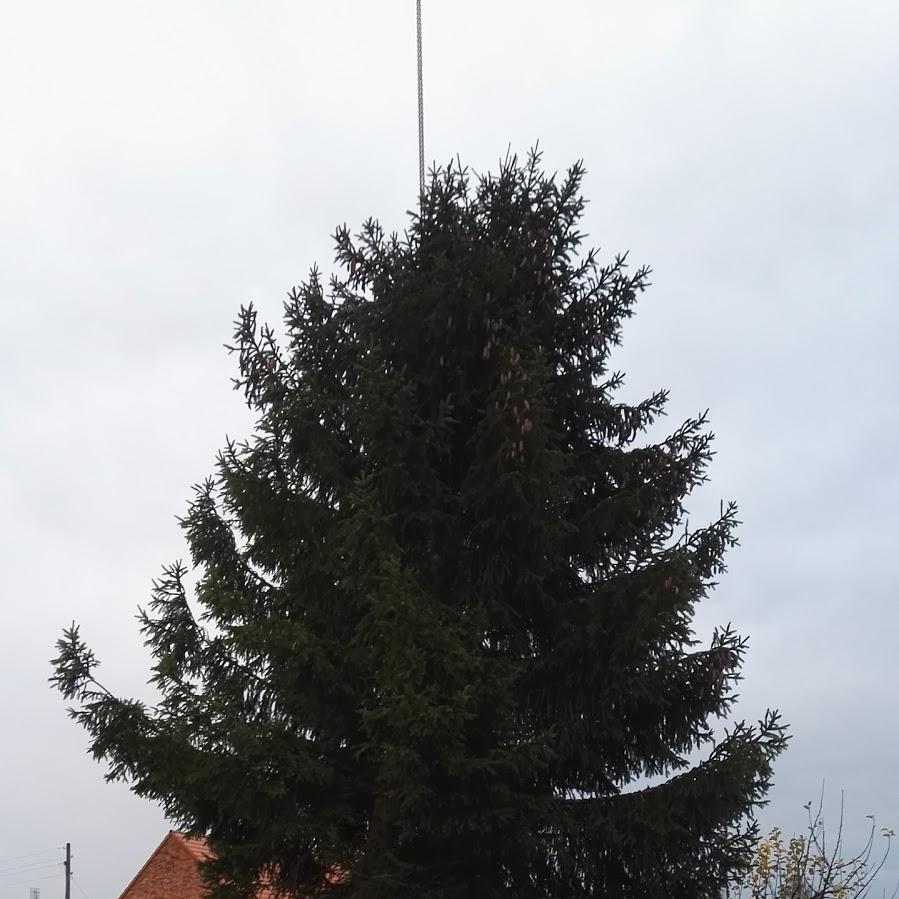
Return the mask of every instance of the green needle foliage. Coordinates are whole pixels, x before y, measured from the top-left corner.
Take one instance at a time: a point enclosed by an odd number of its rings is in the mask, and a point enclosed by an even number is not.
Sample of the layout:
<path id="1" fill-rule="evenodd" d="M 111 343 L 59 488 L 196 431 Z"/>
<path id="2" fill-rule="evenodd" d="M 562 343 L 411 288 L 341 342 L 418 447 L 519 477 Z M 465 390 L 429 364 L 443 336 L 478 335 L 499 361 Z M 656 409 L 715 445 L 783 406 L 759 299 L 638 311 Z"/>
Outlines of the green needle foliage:
<path id="1" fill-rule="evenodd" d="M 258 421 L 252 440 L 225 446 L 215 476 L 198 488 L 183 523 L 198 581 L 190 600 L 181 563 L 165 570 L 140 621 L 154 660 L 155 707 L 117 697 L 97 683 L 95 659 L 74 626 L 59 640 L 54 679 L 113 780 L 126 780 L 136 794 L 157 801 L 179 827 L 208 837 L 219 858 L 206 872 L 219 895 L 243 896 L 263 882 L 292 896 L 321 895 L 376 899 L 548 899 L 552 897 L 716 897 L 757 841 L 750 813 L 765 800 L 773 759 L 786 742 L 777 714 L 714 738 L 709 724 L 729 711 L 746 642 L 727 627 L 701 647 L 690 629 L 694 606 L 711 588 L 735 539 L 735 507 L 701 530 L 685 531 L 683 501 L 705 478 L 712 445 L 704 415 L 687 421 L 658 444 L 641 438 L 666 407 L 665 390 L 633 406 L 615 399 L 622 379 L 607 362 L 650 272 L 581 252 L 581 165 L 559 180 L 545 176 L 535 152 L 524 162 L 508 157 L 496 175 L 474 179 L 455 165 L 435 173 L 405 236 L 387 236 L 374 220 L 354 239 L 344 226 L 335 235 L 341 275 L 325 285 L 316 269 L 287 299 L 283 340 L 243 308 L 234 337 L 242 390 Z"/>

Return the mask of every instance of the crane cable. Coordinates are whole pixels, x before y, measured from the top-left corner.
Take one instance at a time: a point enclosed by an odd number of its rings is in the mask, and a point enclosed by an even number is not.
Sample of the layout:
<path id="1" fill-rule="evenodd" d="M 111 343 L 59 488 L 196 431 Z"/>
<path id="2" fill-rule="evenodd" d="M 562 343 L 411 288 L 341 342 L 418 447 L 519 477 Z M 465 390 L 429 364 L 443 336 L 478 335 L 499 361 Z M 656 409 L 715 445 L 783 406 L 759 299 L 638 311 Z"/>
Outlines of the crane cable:
<path id="1" fill-rule="evenodd" d="M 422 5 L 421 0 L 417 0 L 416 12 L 417 24 L 417 88 L 418 110 L 418 138 L 420 194 L 423 198 L 425 190 L 424 125 L 423 76 L 422 31 Z"/>

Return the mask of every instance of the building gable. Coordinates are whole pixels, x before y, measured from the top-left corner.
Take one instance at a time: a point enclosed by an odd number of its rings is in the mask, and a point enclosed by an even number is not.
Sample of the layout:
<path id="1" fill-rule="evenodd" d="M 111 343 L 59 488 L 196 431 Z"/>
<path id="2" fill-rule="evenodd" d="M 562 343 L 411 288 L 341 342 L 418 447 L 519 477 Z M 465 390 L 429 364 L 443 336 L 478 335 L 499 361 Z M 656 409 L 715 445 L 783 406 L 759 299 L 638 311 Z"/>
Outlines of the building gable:
<path id="1" fill-rule="evenodd" d="M 170 831 L 122 893 L 119 899 L 205 899 L 206 888 L 199 870 L 199 863 L 210 856 L 203 841 L 191 839 L 176 831 Z"/>

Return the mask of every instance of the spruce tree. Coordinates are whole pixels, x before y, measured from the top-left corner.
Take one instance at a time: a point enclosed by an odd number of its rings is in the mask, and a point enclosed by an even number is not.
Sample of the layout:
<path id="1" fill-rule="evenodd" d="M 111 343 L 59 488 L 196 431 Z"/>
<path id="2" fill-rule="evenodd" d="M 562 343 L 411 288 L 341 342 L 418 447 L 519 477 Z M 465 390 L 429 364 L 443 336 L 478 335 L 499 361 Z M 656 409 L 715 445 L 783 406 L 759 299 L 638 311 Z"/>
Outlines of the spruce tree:
<path id="1" fill-rule="evenodd" d="M 549 178 L 534 152 L 524 161 L 508 157 L 494 176 L 474 177 L 455 165 L 435 172 L 404 235 L 388 235 L 371 219 L 354 238 L 344 226 L 334 235 L 339 273 L 326 284 L 317 269 L 288 296 L 281 339 L 244 307 L 236 324 L 237 381 L 258 421 L 251 439 L 224 447 L 214 476 L 198 487 L 182 522 L 193 564 L 167 567 L 139 620 L 154 660 L 155 705 L 119 698 L 96 681 L 96 660 L 73 624 L 59 642 L 53 680 L 90 736 L 91 753 L 138 795 L 157 801 L 178 827 L 207 836 L 218 857 L 206 872 L 217 895 L 248 896 L 262 882 L 295 897 L 319 895 L 375 899 L 540 899 L 582 897 L 693 899 L 716 896 L 756 842 L 751 813 L 764 801 L 774 758 L 786 741 L 776 713 L 714 733 L 711 726 L 730 711 L 746 642 L 727 626 L 700 645 L 691 626 L 695 604 L 712 589 L 736 534 L 734 506 L 699 531 L 685 529 L 685 499 L 706 477 L 712 441 L 704 415 L 686 421 L 658 443 L 646 432 L 666 409 L 666 390 L 633 405 L 618 399 L 622 378 L 608 360 L 650 272 L 581 250 L 582 166 Z"/>

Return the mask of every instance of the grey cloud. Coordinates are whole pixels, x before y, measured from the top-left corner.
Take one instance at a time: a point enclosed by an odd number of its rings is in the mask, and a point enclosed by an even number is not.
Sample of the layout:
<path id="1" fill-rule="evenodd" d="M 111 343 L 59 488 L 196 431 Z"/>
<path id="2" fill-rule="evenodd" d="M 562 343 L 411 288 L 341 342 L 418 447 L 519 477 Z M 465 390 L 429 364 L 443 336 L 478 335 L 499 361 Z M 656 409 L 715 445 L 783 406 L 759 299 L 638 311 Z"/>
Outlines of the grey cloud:
<path id="1" fill-rule="evenodd" d="M 656 274 L 614 361 L 628 372 L 627 396 L 671 387 L 671 423 L 708 406 L 718 438 L 710 482 L 691 504 L 696 522 L 715 513 L 720 497 L 740 500 L 745 525 L 721 587 L 697 615 L 700 633 L 729 620 L 752 637 L 739 713 L 751 719 L 776 704 L 794 725 L 795 744 L 781 761 L 766 821 L 794 830 L 826 778 L 831 810 L 845 788 L 850 842 L 860 838 L 868 811 L 894 825 L 899 817 L 895 700 L 897 477 L 896 357 L 899 208 L 899 121 L 892 112 L 899 83 L 899 16 L 892 3 L 631 3 L 484 3 L 425 4 L 427 156 L 444 163 L 455 156 L 484 172 L 510 147 L 523 152 L 539 138 L 551 169 L 586 159 L 589 242 L 653 265 Z M 116 895 L 164 833 L 162 816 L 120 787 L 108 787 L 45 679 L 59 627 L 77 617 L 103 660 L 106 680 L 125 691 L 145 696 L 146 659 L 132 617 L 162 563 L 185 554 L 175 519 L 227 434 L 245 434 L 251 423 L 228 382 L 234 368 L 222 349 L 238 306 L 251 299 L 276 323 L 284 294 L 316 262 L 330 270 L 332 228 L 376 214 L 388 228 L 402 228 L 417 191 L 413 14 L 404 4 L 162 3 L 144 9 L 105 2 L 21 4 L 7 11 L 0 46 L 0 292 L 4 341 L 0 362 L 0 560 L 6 618 L 0 636 L 0 704 L 5 712 L 0 859 L 73 841 L 77 882 L 90 899 Z M 0 875 L 0 899 L 25 899 L 25 886 Z M 33 883 L 55 896 L 59 879 Z"/>

